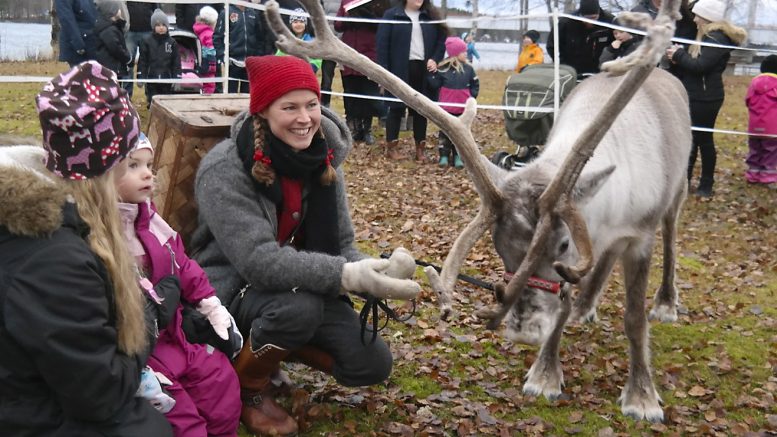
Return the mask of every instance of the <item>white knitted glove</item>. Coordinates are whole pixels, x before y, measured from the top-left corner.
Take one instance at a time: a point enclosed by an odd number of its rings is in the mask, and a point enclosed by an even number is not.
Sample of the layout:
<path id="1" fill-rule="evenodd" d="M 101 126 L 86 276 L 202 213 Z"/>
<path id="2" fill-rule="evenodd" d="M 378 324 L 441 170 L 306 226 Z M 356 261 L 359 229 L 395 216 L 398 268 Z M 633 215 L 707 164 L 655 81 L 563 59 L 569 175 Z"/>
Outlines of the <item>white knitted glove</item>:
<path id="1" fill-rule="evenodd" d="M 414 258 L 409 251 L 402 247 L 397 247 L 392 253 L 389 259 L 389 265 L 384 272 L 387 276 L 399 279 L 411 279 L 414 275 L 416 266 Z"/>
<path id="2" fill-rule="evenodd" d="M 420 286 L 415 282 L 408 279 L 399 279 L 388 276 L 384 273 L 390 266 L 390 260 L 382 259 L 367 258 L 356 262 L 345 263 L 343 269 L 341 283 L 343 289 L 348 292 L 365 292 L 377 298 L 384 299 L 399 299 L 406 300 L 414 298 L 420 291 Z"/>
<path id="3" fill-rule="evenodd" d="M 224 340 L 228 340 L 228 330 L 232 324 L 232 318 L 227 309 L 221 303 L 217 296 L 212 296 L 208 298 L 202 299 L 196 309 L 202 314 L 205 315 L 219 337 Z"/>

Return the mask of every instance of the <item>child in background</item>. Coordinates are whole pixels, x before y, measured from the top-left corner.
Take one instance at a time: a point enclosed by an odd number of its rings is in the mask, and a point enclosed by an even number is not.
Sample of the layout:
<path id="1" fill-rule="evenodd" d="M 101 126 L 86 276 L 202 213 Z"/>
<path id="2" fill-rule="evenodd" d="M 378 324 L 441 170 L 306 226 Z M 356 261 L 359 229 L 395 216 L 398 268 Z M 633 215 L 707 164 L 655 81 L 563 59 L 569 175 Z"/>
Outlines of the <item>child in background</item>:
<path id="1" fill-rule="evenodd" d="M 128 64 L 131 62 L 132 58 L 126 46 L 124 32 L 125 20 L 121 13 L 121 3 L 118 1 L 107 0 L 97 4 L 98 15 L 93 32 L 96 37 L 95 60 L 104 66 L 114 71 L 120 79 L 128 76 Z"/>
<path id="2" fill-rule="evenodd" d="M 181 77 L 181 63 L 177 43 L 169 34 L 169 22 L 165 13 L 160 9 L 156 9 L 152 15 L 150 21 L 153 32 L 142 40 L 139 49 L 137 79 L 168 79 Z M 151 105 L 153 97 L 159 94 L 170 94 L 172 90 L 172 84 L 168 83 L 146 83 L 147 108 Z M 142 81 L 139 85 L 143 85 Z"/>
<path id="3" fill-rule="evenodd" d="M 472 33 L 464 32 L 462 35 L 462 39 L 466 42 L 467 46 L 467 59 L 470 64 L 473 62 L 473 58 L 480 60 L 480 56 L 479 53 L 475 47 L 475 44 Z"/>
<path id="4" fill-rule="evenodd" d="M 544 55 L 542 49 L 538 44 L 540 36 L 539 32 L 535 30 L 528 30 L 523 36 L 522 49 L 518 59 L 518 63 L 515 69 L 515 73 L 520 73 L 527 65 L 540 64 L 544 63 Z"/>
<path id="5" fill-rule="evenodd" d="M 119 209 L 129 250 L 135 259 L 141 288 L 157 300 L 174 299 L 175 294 L 161 291 L 172 287 L 180 289 L 180 299 L 194 306 L 207 320 L 221 339 L 233 339 L 235 354 L 242 346 L 242 341 L 231 315 L 221 303 L 200 266 L 186 255 L 180 236 L 161 218 L 150 199 L 155 185 L 152 171 L 153 151 L 150 141 L 141 136 L 137 146 L 121 164 L 115 181 L 120 199 Z M 182 305 L 175 302 L 164 302 L 163 306 L 174 305 L 169 321 L 159 331 L 157 341 L 147 365 L 171 381 L 166 389 L 175 400 L 175 405 L 166 415 L 177 437 L 200 436 L 235 436 L 238 428 L 241 406 L 239 382 L 228 357 L 209 345 L 190 343 L 185 336 L 182 326 Z"/>
<path id="6" fill-rule="evenodd" d="M 292 32 L 297 38 L 306 41 L 312 41 L 313 38 L 310 34 L 306 33 L 307 25 L 307 21 L 306 12 L 301 8 L 297 8 L 293 11 L 294 13 L 289 15 L 289 25 Z M 309 61 L 314 73 L 316 73 L 321 68 L 322 62 L 321 58 L 310 58 Z M 286 54 L 279 49 L 275 52 L 277 56 L 282 56 Z"/>
<path id="7" fill-rule="evenodd" d="M 745 173 L 746 180 L 750 183 L 772 184 L 777 182 L 777 137 L 767 137 L 759 135 L 777 135 L 777 55 L 769 55 L 762 62 L 760 68 L 761 74 L 755 77 L 750 84 L 745 101 L 749 111 L 749 151 L 746 160 L 748 168 Z"/>
<path id="8" fill-rule="evenodd" d="M 624 57 L 635 51 L 639 44 L 640 40 L 633 37 L 631 33 L 623 31 L 617 29 L 613 29 L 614 40 L 612 42 L 609 46 L 605 47 L 599 59 L 599 65 L 609 61 Z"/>
<path id="9" fill-rule="evenodd" d="M 209 6 L 203 6 L 200 11 L 193 26 L 193 31 L 197 36 L 201 43 L 201 63 L 200 76 L 206 78 L 214 78 L 216 71 L 216 51 L 213 44 L 213 35 L 215 26 L 218 18 L 218 14 L 216 10 Z M 211 94 L 215 91 L 216 85 L 214 81 L 207 83 L 203 83 L 203 94 Z"/>
<path id="10" fill-rule="evenodd" d="M 459 37 L 449 37 L 444 41 L 448 57 L 438 64 L 437 70 L 429 76 L 430 86 L 434 89 L 439 89 L 439 95 L 438 102 L 443 103 L 451 103 L 464 104 L 469 97 L 477 98 L 479 91 L 479 80 L 474 68 L 466 61 L 467 44 Z M 457 168 L 462 168 L 463 164 L 454 146 L 448 137 L 440 130 L 439 135 L 439 165 L 444 167 L 449 165 L 452 153 L 452 164 Z M 449 113 L 455 115 L 459 115 L 464 112 L 464 108 L 459 106 L 448 106 L 444 104 L 440 106 Z"/>

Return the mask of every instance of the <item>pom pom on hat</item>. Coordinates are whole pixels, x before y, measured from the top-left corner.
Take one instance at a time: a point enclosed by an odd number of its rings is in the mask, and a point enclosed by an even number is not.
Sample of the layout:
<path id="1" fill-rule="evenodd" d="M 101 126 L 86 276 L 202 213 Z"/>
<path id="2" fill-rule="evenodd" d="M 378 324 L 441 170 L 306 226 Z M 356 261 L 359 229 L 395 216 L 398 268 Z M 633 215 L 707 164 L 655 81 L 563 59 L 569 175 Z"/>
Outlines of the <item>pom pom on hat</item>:
<path id="1" fill-rule="evenodd" d="M 449 57 L 456 57 L 461 53 L 466 52 L 467 48 L 467 44 L 459 37 L 448 37 L 445 41 L 446 52 L 447 52 Z"/>
<path id="2" fill-rule="evenodd" d="M 694 14 L 711 22 L 725 21 L 725 5 L 722 1 L 716 0 L 700 0 L 694 4 L 692 11 Z"/>
<path id="3" fill-rule="evenodd" d="M 118 84 L 115 72 L 94 61 L 85 61 L 51 80 L 36 97 L 36 105 L 41 125 L 44 147 L 48 153 L 46 167 L 60 177 L 76 180 L 99 176 L 105 173 L 121 161 L 134 148 L 140 133 L 138 115 L 126 95 L 126 91 Z"/>
<path id="4" fill-rule="evenodd" d="M 215 25 L 218 19 L 218 13 L 213 7 L 209 6 L 204 6 L 199 10 L 199 15 L 204 22 L 213 25 Z"/>
<path id="5" fill-rule="evenodd" d="M 320 87 L 317 79 L 309 63 L 299 58 L 292 56 L 270 56 L 254 56 L 246 58 L 246 67 L 250 88 L 250 99 L 249 110 L 251 114 L 256 114 L 264 110 L 278 98 L 291 91 L 301 89 L 312 90 L 320 100 Z"/>
<path id="6" fill-rule="evenodd" d="M 600 7 L 599 0 L 580 0 L 579 14 L 582 16 L 589 15 L 596 15 L 600 13 Z"/>

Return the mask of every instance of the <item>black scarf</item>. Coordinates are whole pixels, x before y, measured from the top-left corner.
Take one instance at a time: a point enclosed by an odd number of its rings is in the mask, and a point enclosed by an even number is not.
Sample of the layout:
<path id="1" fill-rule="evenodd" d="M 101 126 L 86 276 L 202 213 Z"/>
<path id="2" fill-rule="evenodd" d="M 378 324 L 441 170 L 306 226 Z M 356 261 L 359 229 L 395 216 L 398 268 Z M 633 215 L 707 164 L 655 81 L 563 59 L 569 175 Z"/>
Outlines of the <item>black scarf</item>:
<path id="1" fill-rule="evenodd" d="M 274 136 L 270 130 L 266 128 L 264 153 L 271 161 L 271 167 L 276 171 L 276 178 L 270 186 L 256 181 L 252 174 L 254 150 L 254 137 L 253 120 L 248 117 L 241 127 L 236 140 L 238 154 L 245 169 L 252 180 L 257 193 L 270 199 L 279 211 L 283 206 L 280 177 L 303 180 L 304 187 L 308 187 L 308 194 L 303 199 L 303 216 L 301 227 L 304 233 L 303 245 L 302 249 L 313 252 L 325 253 L 336 256 L 340 254 L 336 181 L 326 187 L 320 184 L 320 176 L 326 168 L 326 160 L 329 150 L 325 139 L 317 134 L 308 149 L 297 151 Z"/>

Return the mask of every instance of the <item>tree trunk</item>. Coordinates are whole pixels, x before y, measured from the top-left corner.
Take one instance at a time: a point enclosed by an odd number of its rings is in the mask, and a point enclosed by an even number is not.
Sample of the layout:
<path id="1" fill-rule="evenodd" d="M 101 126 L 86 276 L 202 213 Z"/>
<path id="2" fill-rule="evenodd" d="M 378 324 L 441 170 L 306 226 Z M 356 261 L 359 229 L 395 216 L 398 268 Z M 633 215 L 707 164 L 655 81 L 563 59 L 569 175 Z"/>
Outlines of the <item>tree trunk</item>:
<path id="1" fill-rule="evenodd" d="M 441 0 L 441 5 L 440 7 L 442 18 L 445 19 L 447 18 L 447 12 L 448 7 L 447 4 L 447 0 Z"/>
<path id="2" fill-rule="evenodd" d="M 479 11 L 478 0 L 471 0 L 472 8 L 472 16 L 473 20 L 471 29 L 470 31 L 473 37 L 473 42 L 477 36 L 478 32 L 478 23 L 477 19 L 479 16 Z"/>
<path id="3" fill-rule="evenodd" d="M 50 5 L 51 27 L 52 25 L 51 36 L 51 40 L 52 56 L 53 60 L 57 60 L 59 56 L 59 42 L 60 26 L 55 6 L 55 0 L 51 0 Z"/>

